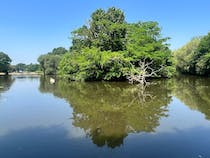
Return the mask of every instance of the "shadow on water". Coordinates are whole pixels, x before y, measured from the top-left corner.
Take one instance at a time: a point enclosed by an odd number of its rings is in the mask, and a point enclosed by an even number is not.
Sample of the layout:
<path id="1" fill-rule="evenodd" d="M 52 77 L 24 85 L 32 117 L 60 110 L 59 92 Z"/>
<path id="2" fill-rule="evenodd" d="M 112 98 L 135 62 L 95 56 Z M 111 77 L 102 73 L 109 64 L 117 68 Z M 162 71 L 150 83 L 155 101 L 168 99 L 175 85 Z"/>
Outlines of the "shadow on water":
<path id="1" fill-rule="evenodd" d="M 91 138 L 93 143 L 100 147 L 106 145 L 112 148 L 119 146 L 123 143 L 124 139 L 129 133 L 150 132 L 154 132 L 155 128 L 159 125 L 160 118 L 167 117 L 167 106 L 171 101 L 171 91 L 168 86 L 168 80 L 160 80 L 154 81 L 149 87 L 141 87 L 122 82 L 102 82 L 80 83 L 76 82 L 68 83 L 63 81 L 59 81 L 53 85 L 50 84 L 48 79 L 41 78 L 40 87 L 40 91 L 44 93 L 50 92 L 56 96 L 67 100 L 73 109 L 73 126 L 82 128 L 85 132 L 87 136 Z"/>

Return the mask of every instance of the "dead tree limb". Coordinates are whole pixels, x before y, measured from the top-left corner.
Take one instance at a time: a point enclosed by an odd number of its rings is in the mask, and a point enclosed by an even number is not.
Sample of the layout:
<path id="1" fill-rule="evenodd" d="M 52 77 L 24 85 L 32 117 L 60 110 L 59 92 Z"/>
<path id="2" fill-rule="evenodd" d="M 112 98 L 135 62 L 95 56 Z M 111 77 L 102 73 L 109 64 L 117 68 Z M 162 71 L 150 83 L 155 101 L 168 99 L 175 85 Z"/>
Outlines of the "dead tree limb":
<path id="1" fill-rule="evenodd" d="M 133 70 L 127 77 L 128 81 L 133 84 L 134 83 L 139 83 L 143 85 L 145 85 L 149 83 L 146 80 L 146 78 L 151 77 L 156 77 L 158 76 L 158 72 L 159 72 L 164 68 L 161 64 L 161 67 L 159 69 L 155 69 L 151 67 L 153 63 L 153 61 L 147 62 L 146 63 L 146 58 L 142 59 L 144 60 L 139 61 L 139 67 L 135 68 L 133 68 Z"/>

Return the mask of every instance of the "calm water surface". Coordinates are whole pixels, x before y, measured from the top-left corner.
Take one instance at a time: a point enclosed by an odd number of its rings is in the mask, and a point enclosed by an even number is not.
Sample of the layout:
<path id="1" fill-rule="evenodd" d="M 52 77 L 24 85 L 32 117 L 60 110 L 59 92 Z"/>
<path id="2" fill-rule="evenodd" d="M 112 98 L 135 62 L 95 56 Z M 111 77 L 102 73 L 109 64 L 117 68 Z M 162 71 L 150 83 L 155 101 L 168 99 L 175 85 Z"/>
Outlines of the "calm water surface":
<path id="1" fill-rule="evenodd" d="M 154 80 L 151 85 L 145 87 L 140 87 L 136 85 L 130 85 L 127 83 L 104 82 L 82 83 L 67 83 L 59 80 L 55 85 L 51 85 L 48 78 L 32 77 L 0 77 L 0 158 L 7 158 L 76 158 L 80 157 L 91 158 L 194 158 L 210 158 L 210 79 L 205 78 L 185 77 L 180 77 L 168 80 Z"/>

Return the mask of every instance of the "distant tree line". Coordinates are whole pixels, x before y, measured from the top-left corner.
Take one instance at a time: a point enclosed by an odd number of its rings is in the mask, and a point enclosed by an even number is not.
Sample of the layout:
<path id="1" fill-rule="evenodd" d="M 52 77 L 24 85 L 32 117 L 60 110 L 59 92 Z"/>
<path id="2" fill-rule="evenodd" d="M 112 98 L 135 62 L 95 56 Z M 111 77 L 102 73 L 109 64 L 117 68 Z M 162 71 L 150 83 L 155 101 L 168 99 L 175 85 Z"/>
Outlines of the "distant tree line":
<path id="1" fill-rule="evenodd" d="M 19 63 L 15 65 L 11 65 L 12 60 L 11 59 L 8 55 L 2 52 L 0 52 L 0 72 L 5 73 L 7 76 L 9 72 L 35 72 L 40 71 L 40 65 L 38 64 L 31 64 L 33 63 L 26 65 L 28 64 L 20 63 Z"/>
<path id="2" fill-rule="evenodd" d="M 40 66 L 39 64 L 35 64 L 31 63 L 29 64 L 19 63 L 15 65 L 11 65 L 10 70 L 10 72 L 36 72 L 41 71 Z"/>

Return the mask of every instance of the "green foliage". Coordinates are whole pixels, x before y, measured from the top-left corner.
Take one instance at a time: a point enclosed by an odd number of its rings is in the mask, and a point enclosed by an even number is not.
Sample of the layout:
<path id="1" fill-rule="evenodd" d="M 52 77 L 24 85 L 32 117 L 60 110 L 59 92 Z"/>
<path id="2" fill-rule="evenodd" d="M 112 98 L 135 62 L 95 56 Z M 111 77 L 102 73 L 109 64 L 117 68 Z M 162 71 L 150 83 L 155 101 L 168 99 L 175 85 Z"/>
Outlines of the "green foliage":
<path id="1" fill-rule="evenodd" d="M 196 74 L 203 75 L 209 75 L 210 73 L 210 33 L 209 31 L 208 35 L 204 36 L 201 40 L 198 46 L 198 47 L 194 60 L 196 64 L 195 67 Z"/>
<path id="2" fill-rule="evenodd" d="M 68 54 L 65 55 L 62 59 L 59 66 L 60 74 L 62 76 L 66 76 L 70 78 L 72 80 L 83 80 L 87 81 L 94 80 L 120 80 L 126 77 L 125 75 L 129 68 L 130 64 L 129 59 L 131 58 L 126 58 L 123 54 L 122 52 L 100 51 L 99 49 L 95 48 L 89 49 L 91 48 L 84 48 L 86 49 L 82 49 L 80 53 L 75 52 Z"/>
<path id="3" fill-rule="evenodd" d="M 22 63 L 18 63 L 20 64 L 15 65 L 15 71 L 19 72 L 26 71 L 26 64 Z"/>
<path id="4" fill-rule="evenodd" d="M 40 64 L 41 70 L 43 71 L 44 75 L 55 75 L 57 74 L 58 66 L 58 65 L 60 61 L 62 56 L 66 53 L 67 53 L 67 50 L 66 49 L 62 47 L 57 47 L 59 48 L 54 48 L 52 51 L 47 54 L 41 55 L 39 56 L 38 61 Z"/>
<path id="5" fill-rule="evenodd" d="M 68 52 L 65 48 L 61 47 L 57 47 L 59 48 L 55 48 L 52 50 L 53 51 L 47 54 L 56 55 L 63 55 Z"/>
<path id="6" fill-rule="evenodd" d="M 58 55 L 52 55 L 48 54 L 46 55 L 41 55 L 38 59 L 39 64 L 40 62 L 41 70 L 43 71 L 44 75 L 56 75 L 57 70 L 59 61 L 60 61 L 61 57 Z"/>
<path id="7" fill-rule="evenodd" d="M 164 67 L 159 73 L 158 76 L 168 77 L 173 75 L 174 69 L 171 52 L 166 44 L 167 38 L 162 38 L 161 36 L 160 29 L 157 22 L 142 22 L 131 24 L 126 23 L 124 13 L 119 9 L 112 7 L 106 11 L 101 9 L 96 10 L 92 15 L 88 25 L 84 25 L 80 28 L 72 32 L 72 46 L 70 49 L 70 53 L 63 56 L 59 66 L 59 74 L 72 80 L 125 80 L 132 70 L 134 72 L 138 71 L 140 61 L 146 59 L 147 63 L 153 61 L 151 68 L 155 70 Z"/>
<path id="8" fill-rule="evenodd" d="M 195 37 L 197 38 L 194 38 L 189 42 L 185 45 L 179 49 L 173 52 L 175 57 L 177 70 L 183 73 L 189 73 L 194 74 L 195 72 L 195 63 L 194 61 L 197 49 L 199 44 L 201 40 L 201 38 L 199 37 Z"/>
<path id="9" fill-rule="evenodd" d="M 0 72 L 3 72 L 7 74 L 10 68 L 10 64 L 12 60 L 10 58 L 8 55 L 2 52 L 0 52 Z"/>
<path id="10" fill-rule="evenodd" d="M 209 75 L 210 73 L 210 33 L 207 33 L 209 34 L 201 38 L 195 38 L 191 40 L 191 41 L 181 48 L 176 51 L 175 50 L 175 54 L 177 62 L 177 69 L 182 72 L 196 75 Z"/>
<path id="11" fill-rule="evenodd" d="M 35 72 L 40 71 L 40 65 L 38 64 L 34 64 L 30 63 L 29 65 L 26 65 L 26 71 L 31 72 Z"/>
<path id="12" fill-rule="evenodd" d="M 170 49 L 168 48 L 168 44 L 164 43 L 170 38 L 162 38 L 160 33 L 160 29 L 157 22 L 137 22 L 139 23 L 129 24 L 128 27 L 127 48 L 129 54 L 128 54 L 132 59 L 132 65 L 133 63 L 135 69 L 139 69 L 137 68 L 142 65 L 138 65 L 140 61 L 145 60 L 146 60 L 146 64 L 147 63 L 152 61 L 152 64 L 150 65 L 152 69 L 157 70 L 163 67 L 163 69 L 157 74 L 160 76 L 167 77 L 171 77 L 175 71 L 174 67 L 173 58 Z"/>
<path id="13" fill-rule="evenodd" d="M 85 25 L 78 29 L 72 32 L 72 44 L 71 50 L 79 50 L 86 47 L 90 47 L 88 48 L 95 47 L 100 48 L 101 51 L 108 50 L 114 51 L 118 51 L 125 50 L 125 43 L 126 29 L 124 13 L 120 10 L 113 7 L 105 11 L 101 9 L 96 10 L 91 16 L 91 20 L 90 20 L 88 25 Z"/>

